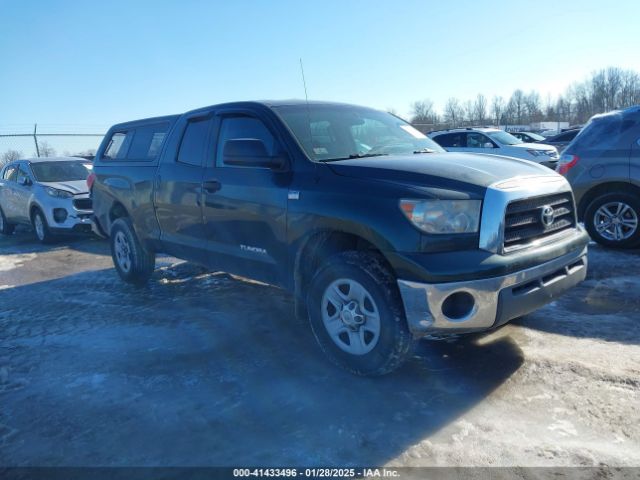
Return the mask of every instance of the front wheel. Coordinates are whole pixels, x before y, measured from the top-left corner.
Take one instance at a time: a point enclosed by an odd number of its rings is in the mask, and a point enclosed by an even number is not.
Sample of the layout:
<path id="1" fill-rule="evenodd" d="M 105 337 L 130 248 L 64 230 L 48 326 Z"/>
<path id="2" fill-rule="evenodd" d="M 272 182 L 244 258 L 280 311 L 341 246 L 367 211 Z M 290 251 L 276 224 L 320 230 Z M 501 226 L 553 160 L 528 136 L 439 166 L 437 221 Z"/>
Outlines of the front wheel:
<path id="1" fill-rule="evenodd" d="M 8 223 L 3 211 L 1 207 L 0 208 L 0 234 L 6 235 L 10 235 L 14 232 L 15 226 L 15 225 Z"/>
<path id="2" fill-rule="evenodd" d="M 55 239 L 55 236 L 51 232 L 47 222 L 46 218 L 41 210 L 36 209 L 32 216 L 32 225 L 36 235 L 39 241 L 44 244 L 52 243 Z"/>
<path id="3" fill-rule="evenodd" d="M 639 226 L 640 210 L 640 198 L 628 193 L 612 193 L 602 195 L 594 199 L 585 210 L 584 221 L 585 227 L 593 240 L 605 246 L 617 248 L 631 248 L 640 244 L 640 230 Z"/>
<path id="4" fill-rule="evenodd" d="M 309 318 L 313 332 L 321 348 L 333 363 L 357 375 L 374 376 L 386 374 L 396 369 L 411 355 L 415 342 L 407 327 L 399 292 L 394 278 L 378 255 L 362 252 L 351 251 L 335 255 L 315 274 L 308 291 Z"/>
<path id="5" fill-rule="evenodd" d="M 119 218 L 112 224 L 110 235 L 110 240 L 111 252 L 114 265 L 121 279 L 129 283 L 136 285 L 143 285 L 147 283 L 153 273 L 155 266 L 155 253 L 144 248 L 138 239 L 129 218 Z"/>

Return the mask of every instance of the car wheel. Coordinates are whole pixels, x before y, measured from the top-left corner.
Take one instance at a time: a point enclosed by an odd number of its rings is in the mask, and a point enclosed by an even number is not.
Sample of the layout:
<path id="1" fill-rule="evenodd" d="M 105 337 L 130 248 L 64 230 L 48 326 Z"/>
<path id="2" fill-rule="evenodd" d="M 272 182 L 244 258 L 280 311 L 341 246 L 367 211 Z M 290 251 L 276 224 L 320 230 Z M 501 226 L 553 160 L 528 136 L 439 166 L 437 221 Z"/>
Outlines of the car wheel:
<path id="1" fill-rule="evenodd" d="M 355 374 L 365 376 L 376 376 L 388 373 L 396 369 L 411 355 L 415 342 L 408 329 L 399 293 L 394 276 L 389 272 L 380 256 L 368 253 L 351 251 L 335 255 L 315 274 L 308 291 L 307 300 L 310 324 L 318 344 L 333 363 Z"/>
<path id="2" fill-rule="evenodd" d="M 155 266 L 155 253 L 143 247 L 137 237 L 130 221 L 128 218 L 119 218 L 113 224 L 111 228 L 110 238 L 111 252 L 114 265 L 118 273 L 123 281 L 136 285 L 143 285 L 147 283 L 153 273 Z"/>
<path id="3" fill-rule="evenodd" d="M 41 210 L 36 209 L 32 216 L 32 225 L 37 238 L 42 243 L 46 244 L 51 243 L 55 240 L 55 236 L 51 232 L 45 217 Z"/>
<path id="4" fill-rule="evenodd" d="M 605 246 L 617 248 L 630 248 L 640 244 L 640 199 L 636 196 L 626 193 L 612 193 L 602 195 L 594 199 L 585 210 L 584 220 L 585 226 L 592 239 Z"/>
<path id="5" fill-rule="evenodd" d="M 3 211 L 1 207 L 0 210 L 0 234 L 6 235 L 10 235 L 14 232 L 15 226 L 15 225 L 8 223 L 5 216 Z"/>

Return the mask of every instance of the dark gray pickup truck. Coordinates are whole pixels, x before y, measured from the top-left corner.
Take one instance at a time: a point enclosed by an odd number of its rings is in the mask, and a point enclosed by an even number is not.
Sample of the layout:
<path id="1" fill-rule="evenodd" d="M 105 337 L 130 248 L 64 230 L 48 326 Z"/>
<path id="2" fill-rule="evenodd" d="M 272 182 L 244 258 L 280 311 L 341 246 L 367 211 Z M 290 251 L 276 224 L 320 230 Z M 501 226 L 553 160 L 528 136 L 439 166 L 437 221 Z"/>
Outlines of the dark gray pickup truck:
<path id="1" fill-rule="evenodd" d="M 145 284 L 153 273 L 156 252 L 164 252 L 202 265 L 286 288 L 294 294 L 297 315 L 308 318 L 319 345 L 332 361 L 358 375 L 379 375 L 397 368 L 410 354 L 416 338 L 489 330 L 542 306 L 586 277 L 588 236 L 577 223 L 572 192 L 563 176 L 531 162 L 491 155 L 448 153 L 407 123 L 393 115 L 368 108 L 332 103 L 286 101 L 231 103 L 207 107 L 179 115 L 135 121 L 112 126 L 96 155 L 93 174 L 89 178 L 97 228 L 109 237 L 115 266 L 123 281 Z"/>

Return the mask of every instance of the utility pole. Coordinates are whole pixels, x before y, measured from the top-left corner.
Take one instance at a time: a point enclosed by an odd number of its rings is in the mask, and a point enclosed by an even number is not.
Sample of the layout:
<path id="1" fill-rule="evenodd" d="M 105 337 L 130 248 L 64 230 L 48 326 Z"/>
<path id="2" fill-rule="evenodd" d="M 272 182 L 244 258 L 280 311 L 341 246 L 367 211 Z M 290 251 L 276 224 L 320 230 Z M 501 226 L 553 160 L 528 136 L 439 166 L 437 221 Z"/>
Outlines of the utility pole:
<path id="1" fill-rule="evenodd" d="M 33 136 L 36 150 L 37 156 L 38 157 L 40 157 L 39 146 L 38 147 L 37 134 L 37 124 L 38 123 L 34 124 L 34 129 Z"/>

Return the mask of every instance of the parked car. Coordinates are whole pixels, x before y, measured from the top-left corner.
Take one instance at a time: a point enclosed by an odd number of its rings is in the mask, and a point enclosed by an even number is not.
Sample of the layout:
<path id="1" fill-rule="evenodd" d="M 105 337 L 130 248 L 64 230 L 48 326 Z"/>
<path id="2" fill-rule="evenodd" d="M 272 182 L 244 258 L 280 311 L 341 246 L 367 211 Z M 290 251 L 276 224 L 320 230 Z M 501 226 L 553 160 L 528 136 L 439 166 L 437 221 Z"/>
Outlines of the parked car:
<path id="1" fill-rule="evenodd" d="M 580 131 L 580 127 L 575 129 L 567 130 L 560 133 L 556 135 L 550 136 L 539 142 L 556 147 L 559 153 L 562 153 L 572 140 L 577 136 Z"/>
<path id="2" fill-rule="evenodd" d="M 578 217 L 582 220 L 592 239 L 606 246 L 625 248 L 640 246 L 640 229 L 638 224 L 640 216 L 640 105 L 620 111 L 615 111 L 607 114 L 594 116 L 569 145 L 562 156 L 557 171 L 565 176 L 572 186 L 576 197 Z"/>
<path id="3" fill-rule="evenodd" d="M 333 362 L 359 375 L 379 375 L 397 368 L 410 354 L 415 339 L 430 335 L 447 335 L 491 329 L 544 305 L 586 277 L 588 236 L 576 221 L 571 188 L 561 175 L 536 163 L 492 155 L 448 153 L 408 123 L 388 113 L 362 107 L 331 103 L 286 101 L 282 102 L 240 102 L 206 107 L 180 115 L 135 121 L 112 126 L 98 150 L 90 180 L 96 222 L 109 237 L 114 265 L 124 282 L 146 284 L 154 269 L 156 252 L 164 252 L 196 263 L 288 289 L 294 296 L 296 314 L 308 318 L 320 347 Z"/>
<path id="4" fill-rule="evenodd" d="M 4 166 L 0 175 L 0 233 L 7 235 L 12 234 L 16 225 L 21 224 L 32 225 L 38 239 L 45 244 L 55 239 L 56 234 L 67 233 L 89 233 L 92 227 L 91 218 L 93 213 L 86 180 L 90 172 L 89 165 L 86 161 L 75 158 L 61 157 L 59 158 L 38 158 L 13 161 Z"/>
<path id="5" fill-rule="evenodd" d="M 551 168 L 555 168 L 559 155 L 555 147 L 534 143 L 527 143 L 500 129 L 483 127 L 462 128 L 431 132 L 428 136 L 449 152 L 459 152 L 493 154 L 519 158 L 536 162 Z"/>
<path id="6" fill-rule="evenodd" d="M 509 132 L 509 133 L 523 142 L 528 143 L 533 143 L 537 142 L 544 143 L 545 137 L 536 133 L 532 132 L 521 131 L 519 132 Z"/>

